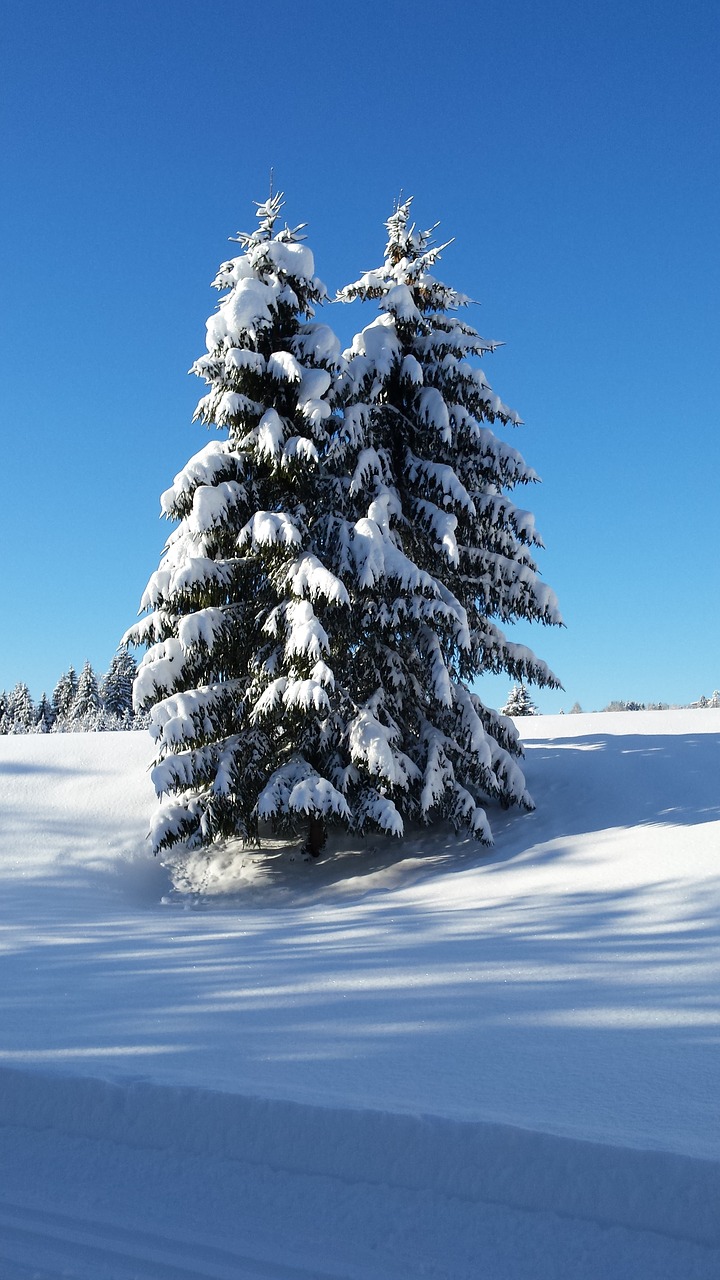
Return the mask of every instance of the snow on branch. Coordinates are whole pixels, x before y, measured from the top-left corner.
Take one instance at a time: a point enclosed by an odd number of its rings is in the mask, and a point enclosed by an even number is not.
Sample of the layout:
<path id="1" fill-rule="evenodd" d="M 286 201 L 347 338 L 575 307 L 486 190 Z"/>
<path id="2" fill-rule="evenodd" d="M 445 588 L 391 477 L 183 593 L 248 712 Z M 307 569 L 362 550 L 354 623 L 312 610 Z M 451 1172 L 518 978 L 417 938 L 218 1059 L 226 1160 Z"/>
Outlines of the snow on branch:
<path id="1" fill-rule="evenodd" d="M 347 590 L 341 579 L 326 568 L 317 556 L 309 552 L 305 552 L 289 566 L 285 580 L 294 595 L 300 597 L 308 596 L 313 601 L 321 597 L 333 604 L 350 605 L 350 598 Z"/>
<path id="2" fill-rule="evenodd" d="M 242 548 L 249 543 L 253 549 L 275 545 L 286 546 L 299 545 L 302 540 L 301 534 L 289 516 L 282 512 L 259 511 L 247 522 L 238 535 L 238 546 Z"/>

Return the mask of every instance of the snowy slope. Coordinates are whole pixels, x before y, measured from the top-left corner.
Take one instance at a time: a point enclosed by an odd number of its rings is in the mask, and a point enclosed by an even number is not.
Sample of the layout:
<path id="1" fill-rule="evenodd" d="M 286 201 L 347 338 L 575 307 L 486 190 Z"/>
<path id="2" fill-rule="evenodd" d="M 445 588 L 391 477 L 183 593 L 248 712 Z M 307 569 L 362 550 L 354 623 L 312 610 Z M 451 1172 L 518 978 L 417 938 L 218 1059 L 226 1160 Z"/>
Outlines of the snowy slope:
<path id="1" fill-rule="evenodd" d="M 0 1117 L 3 1137 L 0 1275 L 154 1276 L 493 1276 L 720 1275 L 720 1107 L 718 1100 L 720 712 L 706 710 L 540 718 L 521 721 L 535 814 L 491 816 L 497 844 L 489 853 L 449 834 L 344 848 L 316 865 L 291 860 L 287 850 L 245 856 L 239 872 L 217 859 L 204 870 L 206 894 L 172 892 L 161 868 L 147 858 L 143 843 L 153 799 L 146 771 L 152 745 L 135 733 L 1 738 L 0 916 L 3 928 Z"/>

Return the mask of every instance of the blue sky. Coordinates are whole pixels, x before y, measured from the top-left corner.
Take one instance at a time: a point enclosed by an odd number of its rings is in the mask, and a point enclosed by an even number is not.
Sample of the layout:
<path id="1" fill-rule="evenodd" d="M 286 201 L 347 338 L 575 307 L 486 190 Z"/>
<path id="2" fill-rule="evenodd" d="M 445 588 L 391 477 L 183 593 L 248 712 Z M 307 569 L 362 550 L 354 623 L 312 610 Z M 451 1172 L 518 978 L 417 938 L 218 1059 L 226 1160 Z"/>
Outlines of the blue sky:
<path id="1" fill-rule="evenodd" d="M 290 222 L 306 221 L 318 271 L 332 292 L 381 260 L 386 218 L 398 193 L 414 194 L 417 220 L 454 239 L 438 274 L 481 303 L 471 315 L 482 334 L 508 343 L 485 366 L 494 388 L 526 421 L 511 437 L 544 480 L 526 496 L 547 542 L 540 567 L 560 598 L 567 630 L 523 629 L 520 637 L 559 672 L 566 692 L 538 694 L 540 709 L 600 708 L 613 698 L 686 702 L 719 686 L 717 556 L 720 257 L 718 250 L 720 171 L 716 53 L 720 31 L 718 4 L 507 0 L 500 6 L 373 0 L 357 7 L 324 0 L 266 5 L 230 2 L 41 0 L 6 6 L 0 65 L 4 192 L 0 207 L 0 417 L 4 482 L 0 518 L 0 688 L 25 679 L 36 697 L 72 663 L 105 670 L 161 552 L 168 527 L 159 521 L 159 494 L 207 435 L 189 420 L 202 386 L 185 372 L 204 346 L 204 322 L 218 298 L 208 286 L 235 230 L 251 227 L 272 164 Z M 334 307 L 328 318 L 348 342 L 359 319 L 351 308 Z M 492 706 L 505 699 L 505 679 L 480 686 Z"/>

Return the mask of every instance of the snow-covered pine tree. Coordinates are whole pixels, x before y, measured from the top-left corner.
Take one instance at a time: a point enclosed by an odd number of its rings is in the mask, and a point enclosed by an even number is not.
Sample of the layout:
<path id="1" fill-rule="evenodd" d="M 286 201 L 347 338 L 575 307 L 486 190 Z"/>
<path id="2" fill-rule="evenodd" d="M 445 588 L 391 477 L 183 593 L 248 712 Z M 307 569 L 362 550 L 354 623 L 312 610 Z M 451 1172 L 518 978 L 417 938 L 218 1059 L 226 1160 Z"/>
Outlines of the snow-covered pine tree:
<path id="1" fill-rule="evenodd" d="M 56 717 L 52 704 L 43 691 L 40 701 L 37 705 L 35 715 L 35 731 L 39 733 L 49 733 L 53 727 Z"/>
<path id="2" fill-rule="evenodd" d="M 514 685 L 511 690 L 506 703 L 501 709 L 502 714 L 510 717 L 533 715 L 537 715 L 537 708 L 524 684 L 520 683 Z"/>
<path id="3" fill-rule="evenodd" d="M 71 665 L 66 673 L 61 676 L 57 683 L 52 696 L 52 704 L 58 720 L 63 722 L 69 719 L 77 691 L 78 679 L 74 667 Z"/>
<path id="4" fill-rule="evenodd" d="M 133 716 L 133 686 L 137 673 L 137 665 L 127 646 L 121 645 L 114 655 L 109 668 L 102 681 L 100 693 L 103 707 L 106 713 L 119 719 L 131 720 Z"/>
<path id="5" fill-rule="evenodd" d="M 11 733 L 28 733 L 33 731 L 35 723 L 35 710 L 30 692 L 26 683 L 18 682 L 12 691 L 9 698 L 7 715 L 11 725 Z"/>
<path id="6" fill-rule="evenodd" d="M 100 712 L 101 706 L 97 678 L 90 662 L 86 660 L 78 678 L 77 691 L 71 708 L 70 717 L 75 727 L 88 730 L 94 728 Z"/>
<path id="7" fill-rule="evenodd" d="M 327 569 L 322 556 L 333 531 L 326 517 L 333 506 L 332 482 L 319 465 L 340 420 L 333 416 L 334 381 L 341 364 L 339 343 L 329 326 L 313 322 L 314 308 L 327 294 L 315 275 L 313 256 L 299 234 L 302 228 L 275 230 L 283 199 L 277 195 L 258 207 L 258 229 L 237 237 L 243 253 L 222 265 L 213 284 L 227 293 L 207 323 L 207 352 L 191 369 L 210 386 L 196 409 L 195 419 L 226 430 L 228 438 L 211 443 L 193 457 L 160 501 L 166 517 L 181 522 L 168 541 L 163 561 L 150 580 L 140 607 L 149 615 L 129 631 L 124 642 L 149 645 L 135 681 L 135 708 L 151 708 L 151 731 L 158 745 L 153 777 L 157 792 L 168 797 L 159 807 L 151 830 L 155 852 L 182 842 L 189 849 L 232 835 L 252 842 L 260 818 L 271 818 L 280 826 L 306 814 L 310 819 L 310 841 L 316 853 L 324 817 L 334 814 L 349 819 L 346 801 L 330 778 L 335 749 L 325 720 L 335 676 L 328 662 L 330 618 L 348 604 L 345 585 Z"/>
<path id="8" fill-rule="evenodd" d="M 431 270 L 444 246 L 432 247 L 431 234 L 410 226 L 410 201 L 400 205 L 386 224 L 389 234 L 384 264 L 340 292 L 342 301 L 378 299 L 381 315 L 356 337 L 349 356 L 350 406 L 333 464 L 350 476 L 345 498 L 354 524 L 345 559 L 357 571 L 357 589 L 352 592 L 352 635 L 342 680 L 355 704 L 353 764 L 374 775 L 376 809 L 389 827 L 388 805 L 395 807 L 397 832 L 407 818 L 428 822 L 443 817 L 491 841 L 483 800 L 533 807 L 516 760 L 522 753 L 513 724 L 483 704 L 469 686 L 483 672 L 506 673 L 515 679 L 559 688 L 557 677 L 528 648 L 509 642 L 499 625 L 521 618 L 554 625 L 562 623 L 553 592 L 540 581 L 532 552 L 542 544 L 530 513 L 512 504 L 507 491 L 538 479 L 517 451 L 496 436 L 491 426 L 520 423 L 518 416 L 503 404 L 473 360 L 496 349 L 455 314 L 469 299 L 435 279 Z M 356 769 L 346 792 L 354 812 L 353 790 L 367 785 Z M 359 801 L 369 819 L 375 817 L 367 795 Z"/>

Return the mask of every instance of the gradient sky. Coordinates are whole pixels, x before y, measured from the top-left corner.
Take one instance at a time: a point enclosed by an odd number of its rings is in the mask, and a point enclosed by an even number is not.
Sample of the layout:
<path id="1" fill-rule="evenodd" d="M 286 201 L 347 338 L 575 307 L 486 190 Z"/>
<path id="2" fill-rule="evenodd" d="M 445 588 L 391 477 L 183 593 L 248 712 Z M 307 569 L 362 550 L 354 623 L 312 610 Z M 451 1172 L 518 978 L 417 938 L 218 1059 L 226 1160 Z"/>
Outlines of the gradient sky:
<path id="1" fill-rule="evenodd" d="M 535 512 L 546 543 L 540 568 L 559 596 L 568 629 L 523 628 L 517 635 L 557 670 L 566 691 L 537 695 L 540 709 L 599 708 L 614 698 L 687 702 L 720 686 L 718 560 L 720 228 L 719 7 L 716 0 L 606 2 L 506 0 L 499 6 L 371 0 L 357 7 L 326 0 L 261 5 L 229 0 L 10 1 L 3 10 L 0 86 L 3 148 L 0 211 L 0 416 L 4 497 L 0 509 L 0 688 L 25 679 L 36 698 L 72 663 L 106 669 L 170 531 L 159 519 L 159 494 L 208 436 L 190 419 L 202 385 L 185 372 L 204 348 L 204 324 L 218 297 L 208 286 L 234 232 L 254 225 L 253 201 L 266 198 L 271 165 L 291 223 L 306 221 L 318 272 L 332 291 L 382 261 L 385 220 L 399 191 L 414 195 L 417 221 L 455 239 L 438 268 L 439 276 L 482 303 L 470 315 L 483 336 L 507 342 L 484 366 L 494 388 L 526 421 L 511 439 L 544 480 L 521 500 Z M 361 321 L 356 310 L 337 306 L 327 318 L 347 342 Z M 504 701 L 510 681 L 484 679 L 479 690 L 492 706 Z"/>

